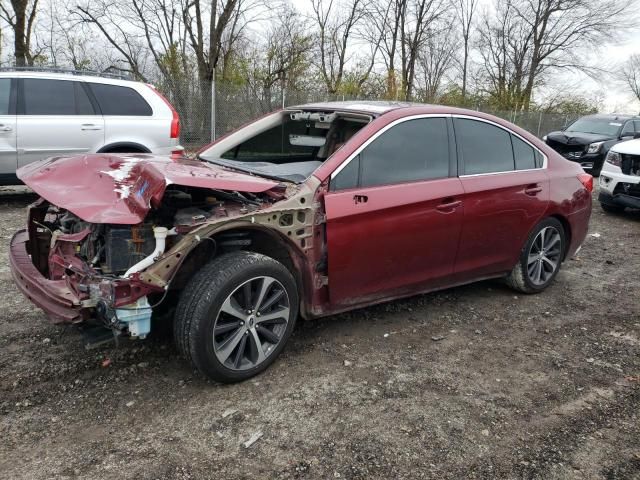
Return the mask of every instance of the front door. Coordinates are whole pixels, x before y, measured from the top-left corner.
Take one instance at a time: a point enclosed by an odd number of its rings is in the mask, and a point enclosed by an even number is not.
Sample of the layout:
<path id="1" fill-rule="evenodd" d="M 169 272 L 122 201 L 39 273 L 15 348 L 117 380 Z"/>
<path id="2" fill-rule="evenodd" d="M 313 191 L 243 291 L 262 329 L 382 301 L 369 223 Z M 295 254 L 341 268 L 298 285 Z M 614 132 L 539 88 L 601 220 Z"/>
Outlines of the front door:
<path id="1" fill-rule="evenodd" d="M 372 302 L 445 284 L 452 274 L 461 227 L 463 209 L 461 198 L 463 192 L 460 180 L 452 172 L 453 155 L 450 148 L 448 119 L 440 116 L 406 120 L 386 129 L 332 176 L 330 188 L 324 199 L 327 218 L 327 241 L 330 303 L 336 308 Z"/>
<path id="2" fill-rule="evenodd" d="M 18 165 L 22 166 L 31 162 L 54 156 L 79 154 L 87 152 L 94 152 L 104 144 L 104 121 L 102 115 L 96 112 L 81 81 L 26 78 L 20 81 L 18 100 L 18 134 L 17 138 L 18 154 Z"/>

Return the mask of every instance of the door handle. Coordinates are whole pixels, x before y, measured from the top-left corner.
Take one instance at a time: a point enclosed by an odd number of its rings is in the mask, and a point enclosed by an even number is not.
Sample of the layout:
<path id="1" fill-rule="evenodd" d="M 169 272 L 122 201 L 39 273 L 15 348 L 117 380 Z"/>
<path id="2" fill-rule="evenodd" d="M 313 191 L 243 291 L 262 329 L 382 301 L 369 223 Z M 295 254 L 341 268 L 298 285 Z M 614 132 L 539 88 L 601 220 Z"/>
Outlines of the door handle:
<path id="1" fill-rule="evenodd" d="M 435 207 L 437 208 L 435 209 L 441 212 L 449 213 L 457 208 L 462 205 L 462 201 L 458 200 L 450 199 L 445 199 L 442 203 Z"/>
<path id="2" fill-rule="evenodd" d="M 527 186 L 524 191 L 525 194 L 530 196 L 534 196 L 538 193 L 542 192 L 543 188 L 538 184 L 534 184 Z"/>
<path id="3" fill-rule="evenodd" d="M 13 130 L 11 126 L 7 126 L 3 125 L 0 124 L 0 131 L 8 132 Z"/>
<path id="4" fill-rule="evenodd" d="M 102 128 L 98 125 L 92 124 L 82 124 L 81 126 L 81 130 L 99 130 Z"/>
<path id="5" fill-rule="evenodd" d="M 353 198 L 355 204 L 364 203 L 366 203 L 368 200 L 368 196 L 364 195 L 360 195 L 356 194 Z"/>

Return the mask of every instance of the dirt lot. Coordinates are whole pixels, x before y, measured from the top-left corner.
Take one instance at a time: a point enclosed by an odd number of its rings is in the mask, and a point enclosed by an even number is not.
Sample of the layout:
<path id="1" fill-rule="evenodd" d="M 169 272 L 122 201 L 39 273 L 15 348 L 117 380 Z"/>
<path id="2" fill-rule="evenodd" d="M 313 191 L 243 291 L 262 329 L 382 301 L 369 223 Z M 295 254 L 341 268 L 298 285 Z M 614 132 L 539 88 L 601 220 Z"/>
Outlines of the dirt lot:
<path id="1" fill-rule="evenodd" d="M 222 478 L 472 478 L 617 479 L 640 478 L 640 214 L 607 215 L 595 206 L 590 234 L 578 259 L 567 261 L 554 286 L 539 296 L 518 296 L 498 282 L 484 282 L 312 322 L 300 322 L 284 354 L 265 374 L 245 383 L 229 386 L 209 383 L 178 358 L 170 339 L 146 340 L 85 352 L 78 331 L 47 325 L 43 314 L 20 295 L 11 282 L 6 256 L 10 235 L 24 222 L 24 207 L 34 199 L 22 190 L 4 188 L 0 195 L 0 293 L 0 478 L 181 479 Z M 264 435 L 248 449 L 241 444 L 258 431 Z"/>

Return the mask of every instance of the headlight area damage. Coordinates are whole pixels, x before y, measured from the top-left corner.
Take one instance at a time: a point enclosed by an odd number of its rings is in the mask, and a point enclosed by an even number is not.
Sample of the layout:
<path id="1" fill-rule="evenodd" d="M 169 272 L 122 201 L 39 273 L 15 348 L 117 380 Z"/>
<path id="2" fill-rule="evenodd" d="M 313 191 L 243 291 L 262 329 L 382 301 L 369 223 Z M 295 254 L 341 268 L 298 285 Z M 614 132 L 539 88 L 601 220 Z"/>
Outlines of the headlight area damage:
<path id="1" fill-rule="evenodd" d="M 21 179 L 43 197 L 29 207 L 27 229 L 18 232 L 11 241 L 10 256 L 13 275 L 19 289 L 55 323 L 100 323 L 120 334 L 143 338 L 150 332 L 152 313 L 172 309 L 179 291 L 199 267 L 217 254 L 243 248 L 269 237 L 269 249 L 279 248 L 283 252 L 295 249 L 296 254 L 283 253 L 296 268 L 300 262 L 291 257 L 312 255 L 311 239 L 316 223 L 312 190 L 306 185 L 286 184 L 210 166 L 197 161 L 141 156 L 94 155 L 46 160 L 20 170 Z"/>

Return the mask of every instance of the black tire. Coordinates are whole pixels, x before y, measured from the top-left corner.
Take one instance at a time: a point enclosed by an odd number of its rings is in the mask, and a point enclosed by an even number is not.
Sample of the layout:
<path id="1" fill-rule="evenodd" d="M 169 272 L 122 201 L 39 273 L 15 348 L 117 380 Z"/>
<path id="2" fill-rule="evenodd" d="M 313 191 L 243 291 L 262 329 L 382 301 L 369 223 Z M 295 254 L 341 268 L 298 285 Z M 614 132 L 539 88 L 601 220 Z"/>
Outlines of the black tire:
<path id="1" fill-rule="evenodd" d="M 506 279 L 507 284 L 512 288 L 520 292 L 529 294 L 538 293 L 546 289 L 552 283 L 560 269 L 566 249 L 566 235 L 562 225 L 556 218 L 547 218 L 538 224 L 531 232 L 521 252 L 520 257 L 517 263 Z M 536 242 L 540 233 L 543 229 L 553 228 L 559 235 L 559 255 L 557 258 L 557 266 L 542 283 L 535 283 L 532 279 L 529 273 L 530 261 L 530 254 L 533 255 L 532 249 L 536 249 L 533 242 Z M 544 262 L 540 261 L 541 266 Z"/>
<path id="2" fill-rule="evenodd" d="M 606 203 L 600 202 L 601 207 L 605 212 L 615 214 L 621 213 L 624 211 L 624 207 L 617 206 L 615 205 L 611 205 Z"/>
<path id="3" fill-rule="evenodd" d="M 294 328 L 298 312 L 299 299 L 295 280 L 287 268 L 272 258 L 252 252 L 238 251 L 219 256 L 202 268 L 189 282 L 181 293 L 174 320 L 174 337 L 179 352 L 201 372 L 208 377 L 219 382 L 231 383 L 247 379 L 265 370 L 282 351 Z M 242 369 L 233 369 L 222 363 L 219 359 L 214 348 L 214 328 L 219 317 L 223 316 L 222 305 L 229 299 L 246 283 L 264 277 L 274 279 L 283 290 L 288 301 L 288 318 L 278 343 L 268 349 L 266 358 L 255 366 Z M 247 340 L 242 340 L 240 344 L 243 348 Z M 257 319 L 255 329 L 260 328 Z M 238 354 L 239 346 L 234 351 Z"/>
<path id="4" fill-rule="evenodd" d="M 109 154 L 116 154 L 120 153 L 125 154 L 141 154 L 148 153 L 138 148 L 132 147 L 133 148 L 119 147 L 116 147 L 109 149 L 106 151 L 100 153 Z"/>

